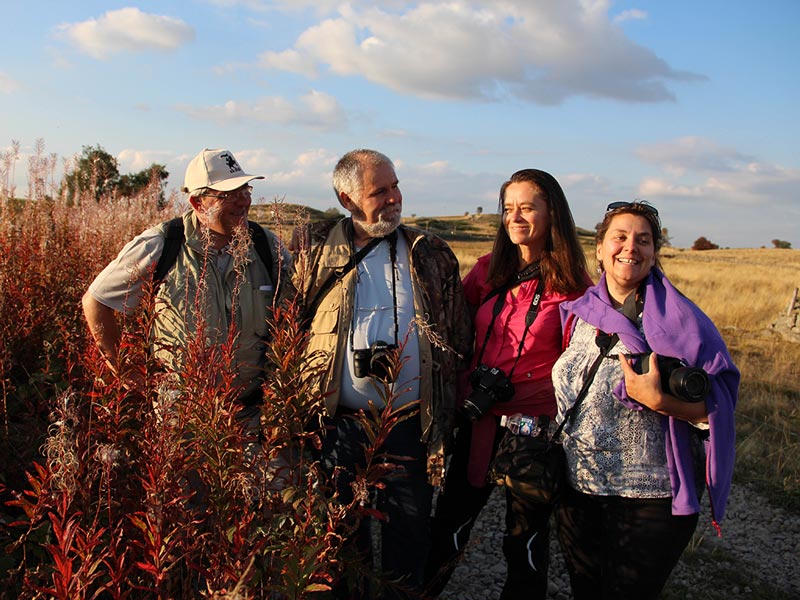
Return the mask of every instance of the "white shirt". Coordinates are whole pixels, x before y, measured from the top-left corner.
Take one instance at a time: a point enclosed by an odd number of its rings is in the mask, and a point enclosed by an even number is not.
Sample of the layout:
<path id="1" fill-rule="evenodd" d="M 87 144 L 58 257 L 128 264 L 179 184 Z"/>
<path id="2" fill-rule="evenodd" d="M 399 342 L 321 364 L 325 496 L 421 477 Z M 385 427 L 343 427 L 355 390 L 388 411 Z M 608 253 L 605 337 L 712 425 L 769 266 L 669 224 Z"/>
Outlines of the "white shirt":
<path id="1" fill-rule="evenodd" d="M 398 377 L 389 387 L 389 395 L 394 395 L 393 406 L 398 407 L 420 398 L 419 381 L 420 374 L 418 333 L 414 324 L 415 312 L 408 248 L 403 235 L 397 235 L 396 264 L 392 265 L 389 242 L 384 240 L 369 252 L 357 265 L 357 281 L 351 325 L 352 330 L 346 343 L 346 364 L 342 371 L 340 403 L 343 407 L 354 409 L 367 409 L 370 399 L 379 409 L 385 407 L 386 391 L 380 381 L 370 376 L 359 378 L 354 375 L 353 350 L 366 349 L 379 340 L 391 345 L 397 344 L 403 349 L 401 357 L 402 368 Z M 397 308 L 397 331 L 395 331 L 395 301 Z M 393 292 L 392 277 L 396 278 Z"/>

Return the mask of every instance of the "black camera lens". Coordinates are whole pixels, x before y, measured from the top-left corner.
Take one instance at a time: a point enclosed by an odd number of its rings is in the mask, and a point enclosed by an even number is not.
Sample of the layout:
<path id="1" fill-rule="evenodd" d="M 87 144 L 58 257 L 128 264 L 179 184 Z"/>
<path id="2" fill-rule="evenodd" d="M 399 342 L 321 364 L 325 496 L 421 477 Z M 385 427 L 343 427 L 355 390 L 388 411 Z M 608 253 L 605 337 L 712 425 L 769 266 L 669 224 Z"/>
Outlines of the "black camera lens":
<path id="1" fill-rule="evenodd" d="M 710 384 L 707 373 L 701 368 L 687 366 L 680 358 L 658 355 L 657 362 L 663 391 L 687 402 L 699 402 L 705 400 L 710 388 Z M 649 369 L 649 362 L 650 352 L 641 356 L 638 364 L 633 367 L 637 373 L 647 373 Z"/>
<path id="2" fill-rule="evenodd" d="M 515 390 L 512 383 L 499 368 L 480 365 L 470 374 L 469 381 L 472 387 L 472 393 L 464 400 L 463 412 L 473 422 L 478 420 L 496 403 L 510 400 Z"/>
<path id="3" fill-rule="evenodd" d="M 470 421 L 475 422 L 479 420 L 491 407 L 494 403 L 492 396 L 480 390 L 475 390 L 464 400 L 463 409 L 464 413 Z"/>
<path id="4" fill-rule="evenodd" d="M 709 382 L 707 374 L 701 369 L 685 366 L 674 369 L 669 375 L 669 390 L 675 396 L 687 402 L 698 402 L 704 400 L 708 393 L 709 389 Z"/>
<path id="5" fill-rule="evenodd" d="M 396 345 L 391 345 L 383 341 L 379 340 L 366 349 L 353 349 L 353 369 L 355 377 L 360 378 L 371 376 L 384 381 L 391 382 L 391 368 L 393 361 L 393 352 L 398 349 Z"/>
<path id="6" fill-rule="evenodd" d="M 371 353 L 370 349 L 357 349 L 353 351 L 353 369 L 355 377 L 362 378 L 369 376 Z"/>
<path id="7" fill-rule="evenodd" d="M 370 366 L 369 373 L 374 377 L 386 381 L 390 381 L 389 377 L 391 368 L 391 353 L 397 348 L 382 341 L 377 341 L 370 348 L 372 355 L 370 359 Z"/>

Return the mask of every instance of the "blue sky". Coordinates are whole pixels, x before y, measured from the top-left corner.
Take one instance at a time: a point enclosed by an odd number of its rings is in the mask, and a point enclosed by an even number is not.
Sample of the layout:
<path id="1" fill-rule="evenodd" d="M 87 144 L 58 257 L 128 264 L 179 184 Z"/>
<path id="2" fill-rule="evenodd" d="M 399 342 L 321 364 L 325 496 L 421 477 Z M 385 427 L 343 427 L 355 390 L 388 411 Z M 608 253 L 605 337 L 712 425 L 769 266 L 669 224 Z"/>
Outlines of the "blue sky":
<path id="1" fill-rule="evenodd" d="M 798 0 L 636 0 L 489 0 L 481 2 L 408 2 L 401 0 L 200 0 L 145 2 L 35 1 L 4 5 L 4 33 L 0 40 L 0 149 L 18 140 L 23 154 L 16 167 L 18 189 L 27 190 L 26 159 L 38 138 L 62 160 L 80 153 L 82 146 L 99 144 L 118 159 L 121 172 L 133 172 L 159 161 L 171 172 L 169 188 L 179 188 L 187 162 L 203 147 L 231 148 L 247 171 L 266 175 L 255 194 L 324 209 L 336 206 L 329 175 L 340 154 L 357 147 L 375 147 L 396 162 L 407 215 L 460 215 L 479 207 L 494 212 L 500 184 L 518 169 L 531 167 L 550 171 L 563 185 L 579 227 L 593 228 L 610 201 L 642 198 L 656 204 L 676 246 L 688 246 L 701 235 L 724 247 L 771 247 L 775 237 L 800 248 L 800 56 Z"/>

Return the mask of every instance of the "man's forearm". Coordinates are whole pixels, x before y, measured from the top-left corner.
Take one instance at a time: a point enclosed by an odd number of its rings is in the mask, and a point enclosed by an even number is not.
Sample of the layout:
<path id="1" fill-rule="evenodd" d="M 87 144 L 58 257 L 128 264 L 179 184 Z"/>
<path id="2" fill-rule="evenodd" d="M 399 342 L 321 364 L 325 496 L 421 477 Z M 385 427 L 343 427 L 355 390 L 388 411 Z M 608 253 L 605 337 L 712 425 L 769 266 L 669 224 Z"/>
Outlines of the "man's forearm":
<path id="1" fill-rule="evenodd" d="M 98 348 L 114 372 L 118 372 L 118 356 L 121 337 L 119 325 L 115 311 L 95 299 L 90 292 L 86 292 L 82 300 L 84 315 L 92 335 Z"/>

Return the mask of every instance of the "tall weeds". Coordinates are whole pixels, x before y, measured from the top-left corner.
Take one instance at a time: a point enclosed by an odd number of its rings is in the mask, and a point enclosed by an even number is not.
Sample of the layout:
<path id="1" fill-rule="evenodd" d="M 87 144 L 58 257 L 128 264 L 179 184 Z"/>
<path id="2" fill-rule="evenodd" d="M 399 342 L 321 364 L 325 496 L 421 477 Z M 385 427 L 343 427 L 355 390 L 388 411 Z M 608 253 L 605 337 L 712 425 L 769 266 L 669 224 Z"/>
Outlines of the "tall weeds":
<path id="1" fill-rule="evenodd" d="M 0 598 L 302 598 L 331 589 L 341 578 L 368 572 L 345 542 L 363 519 L 373 514 L 365 498 L 393 466 L 373 448 L 367 452 L 373 459 L 354 484 L 363 494 L 344 504 L 314 458 L 322 434 L 322 398 L 311 391 L 317 374 L 303 360 L 306 338 L 293 303 L 275 308 L 270 324 L 264 389 L 265 400 L 256 434 L 243 425 L 232 363 L 236 331 L 210 345 L 202 318 L 187 344 L 185 360 L 170 372 L 151 357 L 154 293 L 148 285 L 140 309 L 124 320 L 118 374 L 111 373 L 89 337 L 81 315 L 80 298 L 95 274 L 118 252 L 120 244 L 151 224 L 170 219 L 176 208 L 160 211 L 149 202 L 108 198 L 68 206 L 58 198 L 19 201 L 7 196 L 0 203 L 0 367 L 3 396 L 0 458 L 6 464 L 0 484 L 2 530 L 0 534 Z M 399 417 L 388 409 L 363 418 L 377 449 Z M 29 161 L 32 168 L 51 169 L 54 159 Z M 49 172 L 35 181 L 49 181 Z"/>

